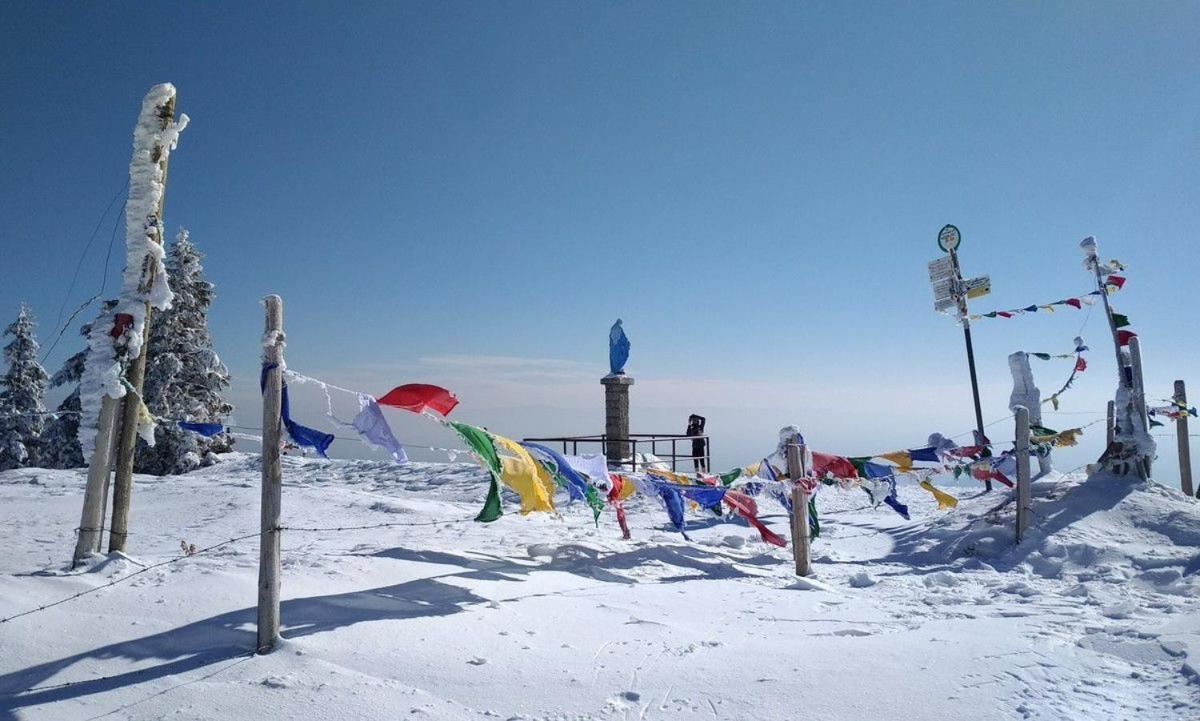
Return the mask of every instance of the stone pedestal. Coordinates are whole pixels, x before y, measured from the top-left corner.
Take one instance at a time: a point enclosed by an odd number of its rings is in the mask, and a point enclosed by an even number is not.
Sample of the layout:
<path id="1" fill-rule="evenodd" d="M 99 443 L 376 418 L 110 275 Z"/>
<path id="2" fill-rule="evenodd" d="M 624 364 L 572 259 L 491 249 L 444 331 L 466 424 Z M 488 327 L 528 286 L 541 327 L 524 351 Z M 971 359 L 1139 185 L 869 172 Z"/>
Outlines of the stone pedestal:
<path id="1" fill-rule="evenodd" d="M 623 374 L 610 374 L 600 380 L 605 389 L 605 404 L 606 412 L 605 433 L 607 440 L 605 446 L 605 454 L 611 463 L 631 457 L 631 447 L 627 440 L 611 440 L 613 439 L 629 439 L 629 401 L 630 387 L 635 383 L 633 378 Z"/>

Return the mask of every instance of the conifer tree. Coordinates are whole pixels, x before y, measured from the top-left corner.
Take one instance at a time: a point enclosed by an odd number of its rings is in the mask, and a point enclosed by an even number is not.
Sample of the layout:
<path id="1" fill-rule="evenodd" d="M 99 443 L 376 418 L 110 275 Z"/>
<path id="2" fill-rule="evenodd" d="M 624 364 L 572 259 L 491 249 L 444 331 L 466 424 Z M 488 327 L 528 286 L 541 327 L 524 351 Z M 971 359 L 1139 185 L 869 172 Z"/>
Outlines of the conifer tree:
<path id="1" fill-rule="evenodd" d="M 222 398 L 229 385 L 229 372 L 215 352 L 207 323 L 207 314 L 214 296 L 214 285 L 204 279 L 201 254 L 190 241 L 186 230 L 181 230 L 168 253 L 167 270 L 174 296 L 171 308 L 152 315 L 143 398 L 151 413 L 161 418 L 204 423 L 222 423 L 234 408 Z M 231 450 L 232 440 L 225 432 L 209 439 L 183 430 L 173 423 L 160 423 L 156 431 L 154 448 L 140 444 L 137 463 L 139 472 L 161 475 L 182 473 L 217 462 L 216 454 Z"/>
<path id="2" fill-rule="evenodd" d="M 36 339 L 36 324 L 27 306 L 23 303 L 16 320 L 5 329 L 4 336 L 12 336 L 13 340 L 3 349 L 8 370 L 0 380 L 0 470 L 35 465 L 38 460 L 40 439 L 45 419 L 44 399 L 48 377 L 38 360 L 39 345 Z"/>

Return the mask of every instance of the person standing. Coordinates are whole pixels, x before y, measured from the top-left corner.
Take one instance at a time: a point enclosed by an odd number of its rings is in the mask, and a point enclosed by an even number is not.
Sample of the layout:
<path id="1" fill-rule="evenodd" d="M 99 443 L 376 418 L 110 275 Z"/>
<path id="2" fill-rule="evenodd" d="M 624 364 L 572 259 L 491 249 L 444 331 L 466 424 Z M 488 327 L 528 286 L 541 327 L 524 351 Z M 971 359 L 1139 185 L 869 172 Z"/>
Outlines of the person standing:
<path id="1" fill-rule="evenodd" d="M 692 456 L 696 473 L 708 472 L 706 453 L 706 442 L 704 438 L 706 421 L 705 417 L 695 414 L 691 414 L 688 419 L 687 427 L 685 434 L 690 437 L 695 437 L 692 442 Z"/>

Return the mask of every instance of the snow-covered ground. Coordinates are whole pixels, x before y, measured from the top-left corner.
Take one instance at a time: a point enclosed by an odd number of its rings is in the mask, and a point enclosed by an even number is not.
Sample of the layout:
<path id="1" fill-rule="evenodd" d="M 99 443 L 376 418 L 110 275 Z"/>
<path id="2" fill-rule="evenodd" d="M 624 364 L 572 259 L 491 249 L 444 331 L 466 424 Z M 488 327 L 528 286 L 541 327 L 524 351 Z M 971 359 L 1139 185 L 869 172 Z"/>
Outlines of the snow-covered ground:
<path id="1" fill-rule="evenodd" d="M 298 527 L 404 523 L 415 525 L 340 532 L 284 532 L 282 619 L 286 641 L 272 655 L 253 656 L 258 542 L 253 538 L 147 572 L 128 582 L 0 625 L 0 719 L 172 718 L 661 719 L 1185 719 L 1200 715 L 1200 505 L 1162 487 L 1109 477 L 1051 476 L 1034 484 L 1036 527 L 1026 544 L 1013 549 L 1011 506 L 994 511 L 1006 494 L 949 487 L 962 501 L 954 512 L 937 512 L 929 495 L 909 483 L 899 489 L 915 520 L 907 523 L 885 507 L 870 509 L 861 491 L 821 491 L 822 537 L 814 542 L 815 578 L 799 581 L 792 573 L 790 550 L 765 546 L 743 522 L 692 515 L 688 542 L 669 530 L 666 514 L 648 500 L 631 502 L 632 541 L 623 541 L 609 510 L 596 529 L 584 507 L 564 507 L 561 517 L 507 515 L 490 525 L 472 523 L 487 487 L 475 466 L 285 459 L 284 525 Z M 258 529 L 258 456 L 233 454 L 222 464 L 177 478 L 137 477 L 128 558 L 109 558 L 74 573 L 66 569 L 81 504 L 83 473 L 28 469 L 0 473 L 0 618 L 53 601 L 178 554 L 181 540 L 202 547 Z M 765 521 L 786 536 L 786 520 L 764 499 Z"/>

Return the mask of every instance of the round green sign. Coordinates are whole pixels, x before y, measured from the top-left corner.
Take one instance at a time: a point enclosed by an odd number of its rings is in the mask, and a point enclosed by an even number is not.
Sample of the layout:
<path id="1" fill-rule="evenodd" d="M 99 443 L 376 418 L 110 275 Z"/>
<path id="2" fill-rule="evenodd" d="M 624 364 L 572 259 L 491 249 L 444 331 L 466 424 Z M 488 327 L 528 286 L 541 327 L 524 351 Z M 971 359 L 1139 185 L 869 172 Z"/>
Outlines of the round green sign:
<path id="1" fill-rule="evenodd" d="M 939 248 L 948 253 L 955 251 L 961 242 L 961 237 L 959 229 L 953 225 L 947 224 L 939 231 L 937 240 Z"/>

